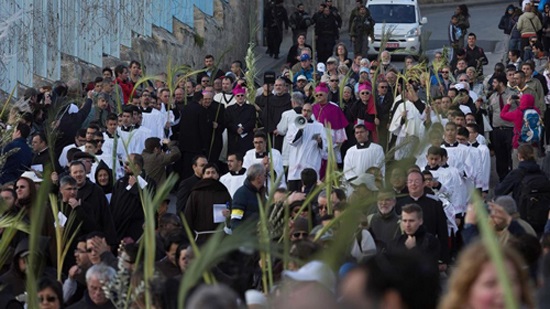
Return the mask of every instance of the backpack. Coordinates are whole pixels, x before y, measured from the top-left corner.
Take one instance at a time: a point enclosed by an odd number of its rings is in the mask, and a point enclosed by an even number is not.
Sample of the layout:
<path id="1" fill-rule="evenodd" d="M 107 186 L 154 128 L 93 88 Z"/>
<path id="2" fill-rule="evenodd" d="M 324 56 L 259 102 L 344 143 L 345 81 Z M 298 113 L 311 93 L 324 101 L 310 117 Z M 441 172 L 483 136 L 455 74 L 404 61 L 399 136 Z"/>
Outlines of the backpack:
<path id="1" fill-rule="evenodd" d="M 521 130 L 518 141 L 521 143 L 537 143 L 541 141 L 541 136 L 543 132 L 543 125 L 542 120 L 538 112 L 534 109 L 527 109 L 523 111 L 523 118 Z"/>
<path id="2" fill-rule="evenodd" d="M 534 173 L 524 173 L 521 183 L 519 198 L 519 209 L 520 217 L 529 223 L 538 234 L 542 234 L 543 230 L 548 218 L 548 214 L 550 207 L 550 179 L 541 171 Z"/>

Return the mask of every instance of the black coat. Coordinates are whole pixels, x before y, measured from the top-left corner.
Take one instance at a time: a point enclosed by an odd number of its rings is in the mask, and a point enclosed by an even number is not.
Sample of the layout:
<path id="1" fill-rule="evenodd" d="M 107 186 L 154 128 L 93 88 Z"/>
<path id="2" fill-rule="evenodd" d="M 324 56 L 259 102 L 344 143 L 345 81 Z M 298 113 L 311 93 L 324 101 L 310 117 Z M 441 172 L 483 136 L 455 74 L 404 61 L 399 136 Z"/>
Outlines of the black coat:
<path id="1" fill-rule="evenodd" d="M 386 129 L 386 125 L 388 125 L 391 120 L 389 117 L 390 115 L 390 111 L 394 101 L 393 99 L 393 95 L 388 91 L 388 93 L 383 97 L 381 105 L 380 102 L 380 97 L 378 94 L 375 98 L 375 102 L 376 106 L 377 116 L 380 121 L 380 128 L 382 128 Z"/>
<path id="2" fill-rule="evenodd" d="M 181 152 L 188 152 L 204 154 L 206 151 L 204 141 L 208 139 L 208 130 L 206 127 L 206 110 L 197 103 L 195 102 L 188 102 L 186 106 L 183 108 L 180 121 L 179 138 L 179 147 Z"/>
<path id="3" fill-rule="evenodd" d="M 62 171 L 62 169 L 59 164 L 59 162 L 57 159 L 51 160 L 50 152 L 50 148 L 47 148 L 41 152 L 33 154 L 32 163 L 30 164 L 34 165 L 38 165 L 38 164 L 42 165 L 44 170 L 45 170 L 47 165 L 51 167 L 52 161 L 54 165 L 52 171 L 58 172 L 58 173 Z"/>
<path id="4" fill-rule="evenodd" d="M 225 118 L 228 137 L 228 154 L 239 152 L 244 155 L 248 150 L 253 148 L 253 138 L 254 134 L 253 129 L 255 128 L 256 120 L 256 112 L 254 107 L 249 104 L 244 104 L 241 106 L 234 104 L 226 108 Z M 239 125 L 241 125 L 243 129 L 243 133 L 247 133 L 246 137 L 241 137 L 238 133 Z"/>
<path id="5" fill-rule="evenodd" d="M 130 175 L 126 175 L 118 180 L 114 187 L 111 202 L 111 208 L 113 216 L 113 219 L 119 239 L 130 237 L 136 242 L 141 236 L 143 232 L 143 225 L 145 218 L 142 204 L 138 188 L 139 180 L 127 191 L 128 183 Z M 147 186 L 142 190 L 149 190 L 151 194 L 154 194 L 156 187 L 155 181 L 143 174 L 139 175 L 147 182 Z M 154 205 L 146 205 L 149 207 L 154 207 Z"/>
<path id="6" fill-rule="evenodd" d="M 77 217 L 83 222 L 81 229 L 81 233 L 85 233 L 87 231 L 100 231 L 105 234 L 107 243 L 111 245 L 118 245 L 118 240 L 114 224 L 112 219 L 111 212 L 108 201 L 103 191 L 100 187 L 86 179 L 86 183 L 82 188 L 78 188 L 77 199 L 81 200 L 81 206 L 76 208 Z"/>
<path id="7" fill-rule="evenodd" d="M 408 204 L 417 204 L 423 209 L 423 225 L 426 229 L 426 232 L 431 234 L 439 239 L 440 245 L 440 258 L 438 259 L 445 263 L 449 263 L 448 233 L 447 226 L 447 218 L 444 212 L 442 203 L 434 197 L 430 197 L 425 194 L 417 200 L 415 200 L 408 195 L 398 199 L 396 206 L 396 210 L 398 214 L 401 214 L 401 207 Z"/>
<path id="8" fill-rule="evenodd" d="M 102 305 L 97 305 L 91 301 L 88 292 L 84 292 L 84 296 L 81 300 L 74 304 L 66 308 L 67 309 L 116 309 L 116 307 L 111 303 L 113 302 L 109 301 L 106 303 Z"/>
<path id="9" fill-rule="evenodd" d="M 226 125 L 225 118 L 225 107 L 221 104 L 217 102 L 212 101 L 211 105 L 206 109 L 206 121 L 204 125 L 206 132 L 206 137 L 203 141 L 203 147 L 206 151 L 205 153 L 207 157 L 209 162 L 217 162 L 221 153 L 223 147 L 223 143 L 222 134 L 225 129 Z M 213 127 L 213 122 L 218 123 L 218 127 L 215 130 Z"/>
<path id="10" fill-rule="evenodd" d="M 261 95 L 255 98 L 255 103 L 261 108 L 261 114 L 260 119 L 263 126 L 266 132 L 273 132 L 276 128 L 281 119 L 283 112 L 292 108 L 290 94 L 286 93 L 284 95 L 278 96 L 271 94 L 267 96 Z"/>
<path id="11" fill-rule="evenodd" d="M 177 214 L 178 214 L 183 211 L 185 207 L 190 194 L 191 194 L 192 189 L 201 179 L 194 174 L 193 175 L 180 182 L 177 193 L 177 201 L 176 206 Z"/>
<path id="12" fill-rule="evenodd" d="M 68 111 L 70 105 L 67 105 L 59 115 L 59 124 L 56 131 L 58 134 L 56 138 L 55 151 L 56 157 L 59 157 L 63 148 L 64 147 L 74 142 L 74 138 L 76 133 L 80 128 L 82 124 L 87 118 L 92 106 L 93 101 L 87 98 L 84 105 L 79 110 L 77 113 L 69 114 Z"/>

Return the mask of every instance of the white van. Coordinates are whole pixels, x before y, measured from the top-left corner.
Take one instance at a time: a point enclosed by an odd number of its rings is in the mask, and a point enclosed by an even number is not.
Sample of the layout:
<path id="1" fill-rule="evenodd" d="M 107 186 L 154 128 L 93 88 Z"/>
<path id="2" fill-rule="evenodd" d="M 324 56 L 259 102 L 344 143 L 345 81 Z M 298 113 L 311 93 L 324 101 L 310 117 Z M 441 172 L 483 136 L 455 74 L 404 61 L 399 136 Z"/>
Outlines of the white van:
<path id="1" fill-rule="evenodd" d="M 380 47 L 380 43 L 384 32 L 391 33 L 386 45 L 386 50 L 391 51 L 398 51 L 397 54 L 416 54 L 420 52 L 420 39 L 422 26 L 428 22 L 426 17 L 421 17 L 417 0 L 368 0 L 366 6 L 375 22 L 374 31 L 374 42 L 369 40 L 369 54 L 373 55 L 378 54 Z"/>

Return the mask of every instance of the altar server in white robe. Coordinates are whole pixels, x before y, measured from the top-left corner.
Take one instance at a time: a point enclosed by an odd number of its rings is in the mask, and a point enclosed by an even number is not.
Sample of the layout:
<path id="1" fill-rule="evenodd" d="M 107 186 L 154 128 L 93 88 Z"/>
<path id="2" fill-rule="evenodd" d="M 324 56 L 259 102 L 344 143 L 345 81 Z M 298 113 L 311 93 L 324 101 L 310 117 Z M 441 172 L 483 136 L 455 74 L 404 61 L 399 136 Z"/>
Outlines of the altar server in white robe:
<path id="1" fill-rule="evenodd" d="M 301 172 L 306 168 L 312 168 L 319 174 L 323 157 L 327 152 L 327 143 L 326 130 L 322 124 L 312 119 L 312 105 L 307 103 L 302 106 L 302 115 L 305 119 L 305 124 L 299 127 L 295 122 L 291 123 L 285 138 L 289 144 L 289 163 L 288 176 L 289 184 L 292 180 L 293 186 L 289 186 L 291 190 L 301 187 Z"/>
<path id="2" fill-rule="evenodd" d="M 134 126 L 131 121 L 133 117 L 134 106 L 125 106 L 121 118 L 121 125 L 117 129 L 117 133 L 119 137 L 118 143 L 121 143 L 122 149 L 122 160 L 125 161 L 129 154 L 134 153 L 141 153 L 145 146 L 145 141 L 149 136 L 151 130 Z"/>
<path id="3" fill-rule="evenodd" d="M 457 169 L 453 167 L 449 167 L 443 160 L 444 156 L 446 157 L 446 150 L 438 146 L 432 146 L 428 149 L 427 158 L 428 163 L 424 168 L 425 170 L 430 172 L 433 176 L 433 188 L 438 190 L 438 194 L 445 196 L 452 206 L 453 210 L 446 210 L 450 214 L 455 215 L 461 211 L 467 201 L 468 192 L 461 176 Z"/>
<path id="4" fill-rule="evenodd" d="M 227 163 L 229 172 L 220 177 L 219 181 L 226 187 L 232 198 L 234 194 L 240 187 L 242 187 L 246 178 L 246 168 L 242 168 L 243 162 L 243 158 L 242 154 L 236 153 L 227 155 Z"/>
<path id="5" fill-rule="evenodd" d="M 382 147 L 379 145 L 369 140 L 369 132 L 363 124 L 357 124 L 354 129 L 354 134 L 357 141 L 356 145 L 348 149 L 344 159 L 343 171 L 347 180 L 353 179 L 366 172 L 371 167 L 376 167 L 380 169 L 382 175 L 385 175 L 385 155 Z"/>
<path id="6" fill-rule="evenodd" d="M 286 135 L 290 124 L 293 123 L 298 116 L 301 115 L 301 110 L 304 103 L 304 95 L 300 92 L 293 92 L 291 96 L 291 101 L 292 109 L 285 111 L 281 114 L 281 119 L 277 125 L 278 134 L 282 135 Z M 288 168 L 288 161 L 289 151 L 290 147 L 286 138 L 283 141 L 282 153 L 283 157 L 283 165 Z"/>
<path id="7" fill-rule="evenodd" d="M 145 127 L 151 130 L 151 137 L 156 137 L 162 140 L 165 138 L 165 132 L 164 132 L 166 121 L 165 122 L 166 115 L 159 110 L 153 107 L 150 103 L 150 94 L 148 91 L 144 91 L 140 98 L 140 107 L 142 114 L 141 126 Z"/>
<path id="8" fill-rule="evenodd" d="M 450 122 L 445 125 L 444 135 L 444 139 L 441 147 L 447 149 L 448 159 L 448 164 L 458 169 L 460 173 L 464 175 L 469 179 L 474 179 L 474 174 L 475 164 L 472 163 L 472 159 L 470 155 L 470 151 L 467 146 L 459 143 L 457 139 L 457 132 L 458 128 L 456 124 L 452 122 Z"/>
<path id="9" fill-rule="evenodd" d="M 478 172 L 476 178 L 476 188 L 480 188 L 484 192 L 488 192 L 489 188 L 489 184 L 491 172 L 491 162 L 490 151 L 488 147 L 478 141 L 478 137 L 482 135 L 479 134 L 479 126 L 476 124 L 469 124 L 465 127 L 469 132 L 469 144 L 473 149 L 477 149 L 478 154 L 475 161 L 479 161 L 478 168 Z"/>
<path id="10" fill-rule="evenodd" d="M 280 183 L 277 184 L 276 188 L 286 188 L 286 181 L 284 173 L 282 154 L 275 148 L 267 149 L 267 137 L 265 133 L 261 131 L 257 131 L 254 135 L 253 144 L 254 142 L 254 148 L 247 151 L 243 159 L 243 167 L 247 169 L 252 165 L 260 163 L 264 164 L 264 158 L 269 156 L 269 162 L 270 166 L 272 166 L 275 173 L 275 179 L 281 179 Z"/>

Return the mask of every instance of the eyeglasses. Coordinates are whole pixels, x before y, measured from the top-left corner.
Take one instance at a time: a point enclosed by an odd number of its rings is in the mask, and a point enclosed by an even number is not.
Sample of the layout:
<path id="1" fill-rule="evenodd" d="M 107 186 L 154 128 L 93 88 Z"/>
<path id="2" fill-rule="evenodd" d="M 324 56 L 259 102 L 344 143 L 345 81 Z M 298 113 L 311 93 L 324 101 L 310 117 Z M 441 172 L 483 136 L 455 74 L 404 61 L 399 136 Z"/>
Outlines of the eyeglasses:
<path id="1" fill-rule="evenodd" d="M 41 303 L 45 301 L 49 303 L 52 303 L 56 301 L 57 299 L 57 297 L 53 296 L 48 296 L 44 297 L 40 296 L 38 297 L 39 303 Z"/>
<path id="2" fill-rule="evenodd" d="M 244 97 L 244 94 L 237 94 L 236 97 Z"/>
<path id="3" fill-rule="evenodd" d="M 468 82 L 468 80 L 466 79 L 461 79 L 458 81 L 463 82 Z"/>
<path id="4" fill-rule="evenodd" d="M 388 88 L 388 86 L 379 86 L 379 88 L 384 89 Z"/>
<path id="5" fill-rule="evenodd" d="M 308 237 L 308 233 L 304 232 L 295 232 L 297 233 L 293 233 L 292 236 L 295 238 L 304 238 Z"/>
<path id="6" fill-rule="evenodd" d="M 320 97 L 324 96 L 324 94 L 316 94 L 315 97 Z"/>
<path id="7" fill-rule="evenodd" d="M 362 91 L 364 92 L 360 92 L 360 95 L 370 95 L 371 93 L 367 91 Z"/>
<path id="8" fill-rule="evenodd" d="M 339 82 L 339 80 L 330 80 L 330 82 Z"/>
<path id="9" fill-rule="evenodd" d="M 440 73 L 444 74 L 448 74 L 450 72 L 448 71 L 443 71 Z"/>

